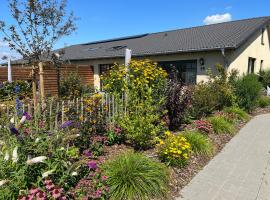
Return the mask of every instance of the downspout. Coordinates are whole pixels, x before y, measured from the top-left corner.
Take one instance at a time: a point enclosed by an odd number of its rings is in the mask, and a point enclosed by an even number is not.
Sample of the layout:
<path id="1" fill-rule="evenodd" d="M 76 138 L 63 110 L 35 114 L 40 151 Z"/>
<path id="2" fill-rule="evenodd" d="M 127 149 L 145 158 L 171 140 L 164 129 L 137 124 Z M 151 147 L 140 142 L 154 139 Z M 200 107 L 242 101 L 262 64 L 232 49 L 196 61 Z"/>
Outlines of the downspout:
<path id="1" fill-rule="evenodd" d="M 228 62 L 225 51 L 225 48 L 222 48 L 221 51 L 223 58 L 223 63 L 225 68 L 227 69 L 229 67 Z"/>

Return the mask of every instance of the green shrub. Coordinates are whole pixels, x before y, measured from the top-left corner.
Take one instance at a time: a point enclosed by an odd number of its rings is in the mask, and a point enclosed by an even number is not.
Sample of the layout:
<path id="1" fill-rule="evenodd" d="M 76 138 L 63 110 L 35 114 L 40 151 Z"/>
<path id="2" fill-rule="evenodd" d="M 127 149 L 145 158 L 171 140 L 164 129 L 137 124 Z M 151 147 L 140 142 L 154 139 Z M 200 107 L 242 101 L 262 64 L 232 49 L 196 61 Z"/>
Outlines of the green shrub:
<path id="1" fill-rule="evenodd" d="M 211 156 L 213 153 L 213 145 L 210 140 L 209 140 L 207 136 L 204 135 L 197 131 L 185 131 L 184 134 L 184 136 L 190 144 L 191 146 L 192 151 L 196 154 L 200 155 Z"/>
<path id="2" fill-rule="evenodd" d="M 158 114 L 151 112 L 151 107 L 147 107 L 149 108 L 149 112 L 143 109 L 139 109 L 136 113 L 131 113 L 127 115 L 118 118 L 117 121 L 118 125 L 120 126 L 127 141 L 129 143 L 137 149 L 146 149 L 151 148 L 154 144 L 154 140 L 164 129 L 163 125 L 160 120 L 160 116 Z"/>
<path id="3" fill-rule="evenodd" d="M 80 97 L 81 95 L 94 92 L 94 90 L 93 86 L 89 85 L 84 85 L 82 82 L 80 75 L 77 73 L 71 73 L 69 74 L 61 80 L 60 87 L 60 95 L 63 97 Z"/>
<path id="4" fill-rule="evenodd" d="M 168 180 L 169 176 L 166 167 L 162 164 L 154 161 L 141 154 L 137 153 L 128 152 L 118 156 L 114 159 L 105 163 L 103 167 L 108 178 L 107 180 L 110 187 L 110 199 L 115 200 L 125 199 L 132 200 L 147 200 L 165 197 L 168 190 Z"/>
<path id="5" fill-rule="evenodd" d="M 212 127 L 215 133 L 218 134 L 228 133 L 229 134 L 233 134 L 234 130 L 234 127 L 232 123 L 228 122 L 224 116 L 222 116 L 216 115 L 218 116 L 209 117 L 208 120 L 212 125 Z"/>
<path id="6" fill-rule="evenodd" d="M 240 120 L 245 121 L 249 119 L 249 115 L 242 109 L 238 107 L 234 106 L 232 107 L 223 108 L 225 109 L 223 111 L 226 113 L 235 115 L 237 120 Z"/>
<path id="7" fill-rule="evenodd" d="M 266 70 L 268 71 L 260 71 L 259 74 L 259 80 L 262 84 L 265 89 L 267 86 L 270 86 L 270 70 Z"/>
<path id="8" fill-rule="evenodd" d="M 262 87 L 261 83 L 258 81 L 258 77 L 256 75 L 252 74 L 248 74 L 240 78 L 236 81 L 235 80 L 234 86 L 235 90 L 235 94 L 237 98 L 237 102 L 240 107 L 248 111 L 250 111 L 255 107 L 261 91 Z"/>
<path id="9" fill-rule="evenodd" d="M 170 131 L 166 131 L 164 135 L 165 135 L 165 138 L 159 140 L 159 144 L 157 144 L 157 152 L 159 156 L 162 161 L 166 162 L 167 165 L 171 165 L 175 166 L 182 167 L 187 164 L 187 162 L 189 158 L 191 150 L 190 144 L 188 143 L 186 138 L 181 134 L 176 135 L 176 134 L 171 133 Z"/>
<path id="10" fill-rule="evenodd" d="M 260 96 L 258 99 L 257 103 L 259 107 L 264 108 L 270 105 L 270 98 L 266 96 Z"/>
<path id="11" fill-rule="evenodd" d="M 227 72 L 224 67 L 220 66 L 222 65 L 218 65 L 216 66 L 218 73 L 219 74 L 215 75 L 211 74 L 211 71 L 209 74 L 209 81 L 204 83 L 199 83 L 195 88 L 195 90 L 193 94 L 193 116 L 198 118 L 204 116 L 206 116 L 212 113 L 216 110 L 220 110 L 224 108 L 225 107 L 232 106 L 235 102 L 236 97 L 235 96 L 233 91 L 233 87 L 231 85 L 228 81 L 228 76 Z"/>

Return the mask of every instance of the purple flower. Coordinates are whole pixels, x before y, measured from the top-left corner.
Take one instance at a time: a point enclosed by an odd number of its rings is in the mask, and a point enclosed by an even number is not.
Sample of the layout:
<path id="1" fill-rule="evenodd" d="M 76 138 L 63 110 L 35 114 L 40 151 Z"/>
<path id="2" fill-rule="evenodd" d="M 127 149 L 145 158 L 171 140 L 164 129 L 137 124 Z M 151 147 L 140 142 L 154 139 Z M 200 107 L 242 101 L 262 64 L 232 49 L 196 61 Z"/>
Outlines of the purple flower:
<path id="1" fill-rule="evenodd" d="M 89 168 L 90 169 L 97 169 L 98 168 L 97 165 L 96 161 L 92 160 L 93 161 L 89 161 L 87 164 L 87 165 Z"/>
<path id="2" fill-rule="evenodd" d="M 24 112 L 23 115 L 24 116 L 27 118 L 25 119 L 29 121 L 30 119 L 31 121 L 31 116 L 26 112 Z"/>
<path id="3" fill-rule="evenodd" d="M 18 130 L 14 127 L 12 127 L 14 126 L 10 127 L 10 130 L 13 134 L 18 135 L 19 135 L 19 134 Z"/>
<path id="4" fill-rule="evenodd" d="M 73 125 L 73 122 L 71 121 L 67 121 L 63 123 L 60 127 L 62 129 L 66 128 Z"/>
<path id="5" fill-rule="evenodd" d="M 87 150 L 84 150 L 83 154 L 87 157 L 91 158 L 92 156 L 92 155 L 91 151 Z"/>

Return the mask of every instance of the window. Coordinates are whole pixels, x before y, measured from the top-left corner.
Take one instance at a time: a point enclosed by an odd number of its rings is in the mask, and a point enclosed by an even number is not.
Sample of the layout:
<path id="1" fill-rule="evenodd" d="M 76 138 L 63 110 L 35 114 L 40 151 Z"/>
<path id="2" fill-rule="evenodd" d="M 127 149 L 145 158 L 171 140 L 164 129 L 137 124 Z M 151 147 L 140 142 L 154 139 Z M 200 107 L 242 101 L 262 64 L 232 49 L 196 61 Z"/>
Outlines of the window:
<path id="1" fill-rule="evenodd" d="M 264 70 L 263 69 L 263 66 L 264 60 L 261 60 L 260 65 L 260 71 Z"/>
<path id="2" fill-rule="evenodd" d="M 249 57 L 248 62 L 248 74 L 254 73 L 255 67 L 255 63 L 256 59 L 251 57 Z"/>
<path id="3" fill-rule="evenodd" d="M 264 44 L 264 36 L 265 28 L 262 29 L 261 43 L 263 46 Z"/>
<path id="4" fill-rule="evenodd" d="M 159 62 L 159 65 L 163 67 L 167 72 L 168 73 L 170 78 L 173 78 L 174 73 L 173 72 L 175 69 L 178 80 L 180 80 L 187 84 L 196 84 L 197 72 L 197 60 L 182 60 L 180 61 L 173 61 Z"/>

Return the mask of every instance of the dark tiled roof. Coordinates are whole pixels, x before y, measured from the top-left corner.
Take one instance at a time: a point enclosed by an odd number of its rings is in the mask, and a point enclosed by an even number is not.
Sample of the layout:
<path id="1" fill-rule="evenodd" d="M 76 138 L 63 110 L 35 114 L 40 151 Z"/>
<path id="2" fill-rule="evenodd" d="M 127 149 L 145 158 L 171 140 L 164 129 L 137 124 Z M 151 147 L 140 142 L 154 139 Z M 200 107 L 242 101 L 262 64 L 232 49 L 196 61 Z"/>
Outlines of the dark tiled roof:
<path id="1" fill-rule="evenodd" d="M 261 18 L 256 18 L 234 21 L 210 25 L 196 27 L 162 32 L 149 34 L 139 35 L 131 37 L 121 38 L 101 41 L 84 44 L 75 45 L 65 48 L 65 53 L 64 58 L 68 60 L 89 59 L 106 58 L 123 57 L 124 55 L 125 48 L 131 49 L 133 56 L 138 56 L 184 52 L 202 51 L 226 48 L 236 49 L 257 31 L 263 27 L 270 24 L 270 17 L 259 17 Z"/>
<path id="2" fill-rule="evenodd" d="M 128 48 L 132 50 L 132 56 L 142 56 L 183 52 L 206 51 L 226 48 L 229 49 L 236 49 L 260 29 L 267 25 L 270 25 L 270 17 L 260 17 L 258 18 L 254 18 L 209 25 L 175 30 L 149 34 L 138 35 L 129 37 L 119 38 L 75 45 L 64 48 L 65 53 L 63 57 L 64 60 L 78 60 L 91 59 L 108 58 L 123 57 L 125 49 Z M 23 62 L 23 60 L 18 60 L 13 62 L 14 64 Z"/>

